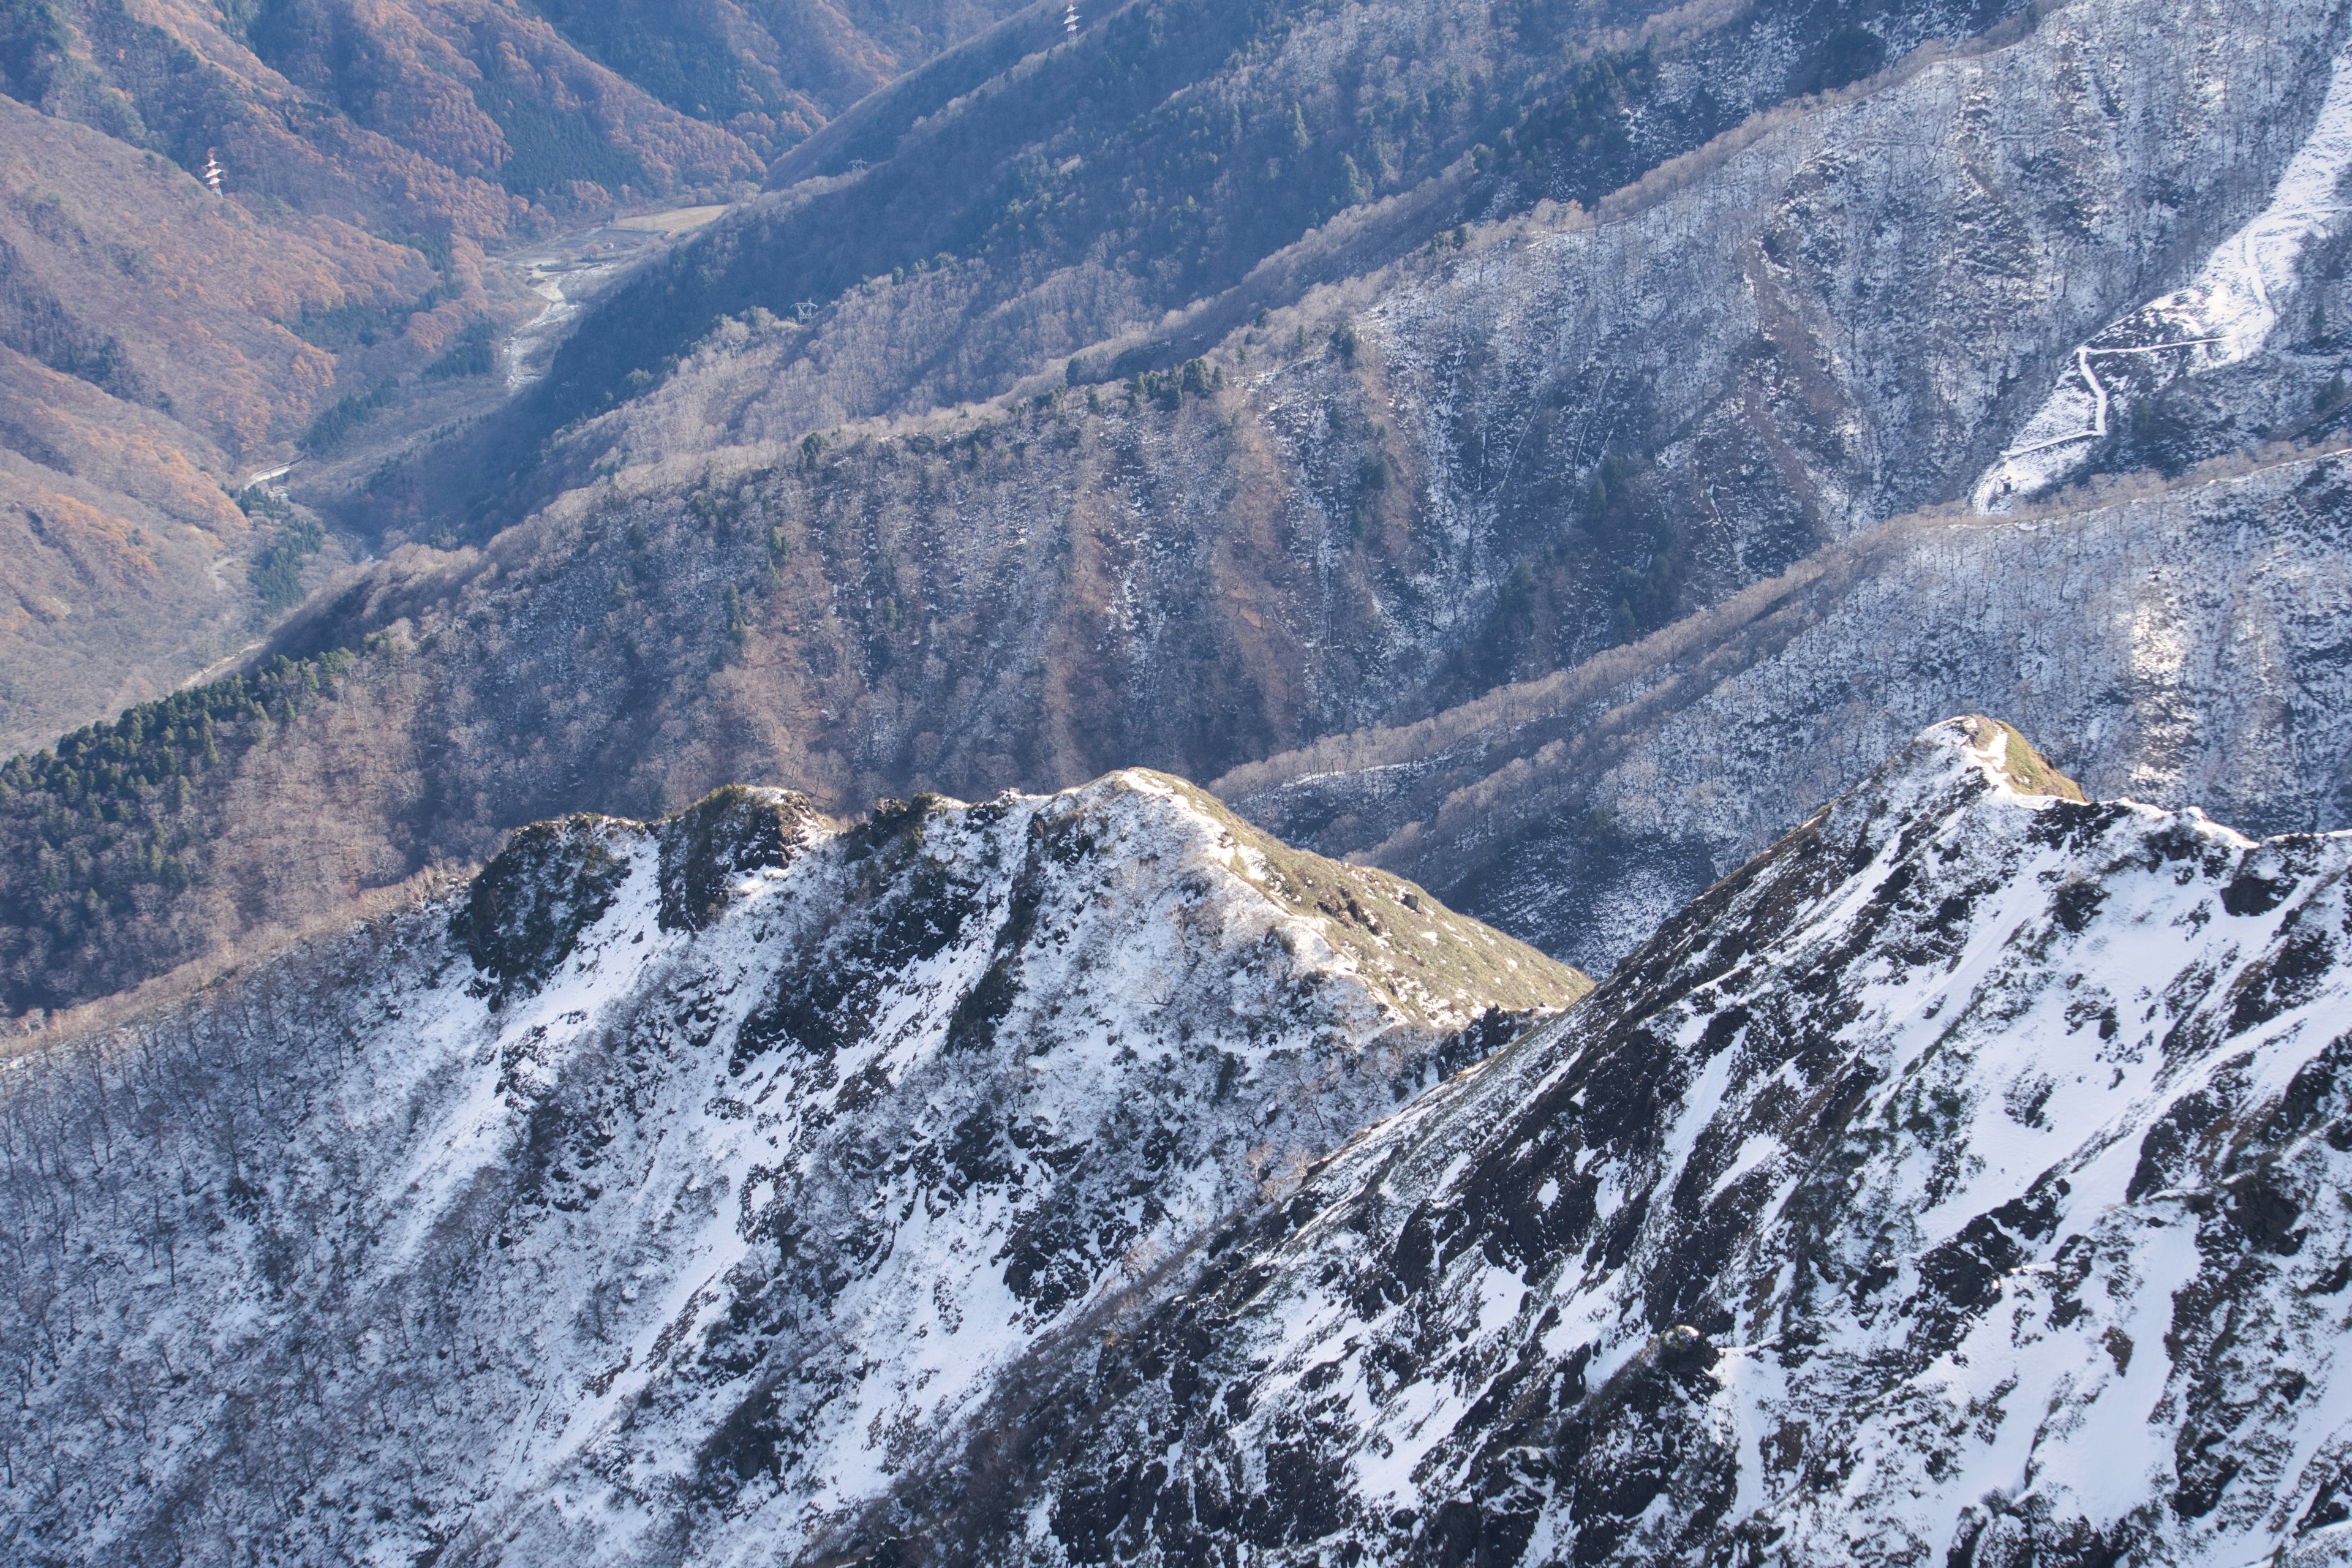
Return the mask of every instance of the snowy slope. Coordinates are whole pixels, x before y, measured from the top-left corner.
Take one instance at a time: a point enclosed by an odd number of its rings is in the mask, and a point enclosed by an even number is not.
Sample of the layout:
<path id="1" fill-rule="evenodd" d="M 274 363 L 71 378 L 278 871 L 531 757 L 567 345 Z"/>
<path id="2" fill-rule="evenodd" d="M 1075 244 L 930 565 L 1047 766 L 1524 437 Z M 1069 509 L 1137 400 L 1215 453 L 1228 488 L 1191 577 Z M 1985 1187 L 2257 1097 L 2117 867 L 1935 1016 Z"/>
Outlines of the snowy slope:
<path id="1" fill-rule="evenodd" d="M 1678 914 L 1585 1004 L 1355 1139 L 1276 1214 L 1223 1237 L 1194 1291 L 1118 1323 L 1115 1337 L 1059 1345 L 1060 1381 L 995 1413 L 1027 1463 L 1006 1478 L 952 1467 L 919 1479 L 840 1544 L 853 1551 L 896 1534 L 889 1559 L 1037 1563 L 1121 1560 L 1302 1563 L 2323 1563 L 2352 1556 L 2352 834 L 2248 840 L 2197 814 L 2084 801 L 2005 725 L 1963 719 L 1929 729 L 1894 763 Z"/>
<path id="2" fill-rule="evenodd" d="M 2352 533 L 2344 525 L 2352 461 L 2316 454 L 2047 516 L 1917 519 L 1880 530 L 1654 638 L 1536 681 L 1500 689 L 1428 722 L 1332 740 L 1227 773 L 1210 787 L 1284 840 L 1328 855 L 1366 858 L 1426 885 L 1450 903 L 1599 974 L 1622 961 L 1680 907 L 1824 803 L 1855 787 L 1923 727 L 1950 713 L 1997 710 L 2040 741 L 2093 794 L 2205 811 L 2254 835 L 2352 826 L 2352 666 L 2342 650 L 2352 605 Z"/>
<path id="3" fill-rule="evenodd" d="M 2219 245 L 2190 283 L 2149 301 L 2080 344 L 2054 389 L 1978 482 L 1970 499 L 1978 511 L 2001 511 L 2083 471 L 2122 414 L 2119 405 L 2179 377 L 2205 374 L 2243 363 L 2265 350 L 2284 309 L 2296 302 L 2313 272 L 2312 255 L 2345 228 L 2344 180 L 2352 171 L 2352 46 L 2331 62 L 2328 90 L 2310 132 L 2282 174 L 2266 207 Z"/>
<path id="4" fill-rule="evenodd" d="M 1576 973 L 1453 915 L 1395 878 L 1288 852 L 1173 778 L 1130 771 L 1061 795 L 961 805 L 929 797 L 840 831 L 789 794 L 732 790 L 656 826 L 584 816 L 529 829 L 460 896 L 272 964 L 91 1046 L 7 1064 L 0 1333 L 19 1399 L 0 1426 L 0 1556 L 37 1563 L 771 1561 L 947 1434 L 1044 1333 L 1100 1310 L 1229 1214 L 1292 1189 L 1307 1160 L 1510 1032 L 1507 1012 L 1562 1007 L 1588 984 Z"/>

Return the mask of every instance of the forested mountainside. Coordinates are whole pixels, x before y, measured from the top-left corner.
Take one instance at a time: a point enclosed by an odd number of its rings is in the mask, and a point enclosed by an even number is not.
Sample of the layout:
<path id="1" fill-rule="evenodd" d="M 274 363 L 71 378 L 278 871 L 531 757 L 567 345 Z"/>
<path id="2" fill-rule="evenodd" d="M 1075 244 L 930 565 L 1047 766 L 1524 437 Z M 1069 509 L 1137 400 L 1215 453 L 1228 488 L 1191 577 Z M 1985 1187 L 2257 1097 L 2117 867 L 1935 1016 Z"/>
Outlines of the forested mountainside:
<path id="1" fill-rule="evenodd" d="M 1217 68 L 1152 97 L 1230 6 L 1181 28 L 1136 8 L 921 118 L 923 72 L 860 110 L 904 136 L 898 156 L 828 176 L 830 132 L 783 162 L 807 176 L 636 279 L 569 343 L 545 389 L 545 421 L 625 404 L 561 440 L 535 482 L 479 513 L 488 520 L 594 468 L 825 433 L 837 424 L 1003 395 L 1181 374 L 1182 363 L 1384 324 L 1428 354 L 1427 427 L 1404 432 L 1441 469 L 1513 454 L 1471 481 L 1482 510 L 1552 481 L 1531 505 L 1570 511 L 1609 459 L 1639 488 L 1664 468 L 1661 517 L 1723 516 L 1736 536 L 1769 529 L 1783 550 L 1862 507 L 1879 516 L 1962 492 L 2005 445 L 2005 430 L 2103 322 L 2191 278 L 2231 232 L 2259 213 L 2319 117 L 2342 17 L 2333 6 L 2074 6 L 2030 18 L 1899 8 L 1871 16 L 1767 6 L 1649 24 L 1639 38 L 1570 28 L 1545 43 L 1530 18 L 1389 4 L 1273 17 Z M 2337 367 L 2326 312 L 2302 299 L 2272 349 L 2296 352 L 2270 406 L 2240 410 L 2219 447 L 2305 424 Z M 2185 463 L 2200 413 L 2176 396 L 2117 398 L 2116 425 L 2138 462 Z M 445 454 L 385 484 L 357 517 L 421 538 L 453 507 Z M 2272 288 L 2299 293 L 2340 267 L 2317 255 L 2342 224 L 2322 215 L 2263 254 Z M 1145 114 L 1103 113 L 1109 88 L 1083 76 L 1130 53 Z M 1822 64 L 1833 35 L 1888 69 L 1824 96 L 1801 96 L 1859 73 Z M 1453 288 L 1412 287 L 1428 263 L 1475 243 L 1484 261 Z M 1927 331 L 1895 301 L 1934 300 Z M 1267 321 L 1320 285 L 1316 308 Z M 1367 400 L 1385 404 L 1394 389 L 1368 373 Z M 1465 99 L 1445 72 L 1492 84 Z M 2331 180 L 2344 150 L 2320 137 Z"/>
<path id="2" fill-rule="evenodd" d="M 1542 679 L 1507 686 L 1416 724 L 1359 731 L 1233 770 L 1211 786 L 1271 831 L 1328 854 L 1367 857 L 1554 952 L 1602 972 L 1640 944 L 1666 915 L 1863 774 L 1915 725 L 1997 696 L 2092 791 L 2179 807 L 2204 802 L 2219 817 L 2257 833 L 2308 831 L 2352 824 L 2352 563 L 2345 535 L 2352 472 L 2343 457 L 2295 455 L 2238 472 L 2093 497 L 2012 520 L 1958 515 L 1907 520 L 1860 536 L 1655 635 Z"/>
<path id="3" fill-rule="evenodd" d="M 1050 26 L 1033 30 L 1033 54 L 977 85 L 951 60 L 902 82 L 838 130 L 782 159 L 770 177 L 789 190 L 737 216 L 695 248 L 632 282 L 560 354 L 544 393 L 552 420 L 597 412 L 625 393 L 626 375 L 660 374 L 726 316 L 823 310 L 879 276 L 894 279 L 901 312 L 953 324 L 953 362 L 934 364 L 938 325 L 862 368 L 838 393 L 847 415 L 863 416 L 989 396 L 1072 355 L 1242 286 L 1258 265 L 1342 212 L 1396 196 L 1411 215 L 1372 243 L 1394 254 L 1465 218 L 1523 208 L 1540 195 L 1590 203 L 1774 103 L 1856 79 L 1926 43 L 1979 34 L 2014 8 L 1996 0 L 1840 5 L 1795 0 L 1622 15 L 1513 1 L 1465 7 L 1398 0 L 1344 5 L 1152 0 L 1105 8 L 1066 42 Z M 1245 291 L 1208 342 L 1279 296 Z M 1098 352 L 1079 373 L 1088 381 L 1123 376 L 1129 369 Z"/>
<path id="4" fill-rule="evenodd" d="M 236 503 L 255 472 L 331 450 L 387 405 L 463 385 L 478 393 L 436 416 L 461 424 L 489 410 L 497 338 L 543 308 L 484 255 L 637 202 L 712 199 L 756 191 L 771 157 L 898 72 L 993 21 L 989 4 L 832 6 L 429 5 L 268 0 L 226 6 L 14 0 L 0 8 L 0 751 L 24 750 L 172 686 L 246 647 L 331 563 L 365 551 L 366 540 L 331 541 L 282 508 L 253 523 Z M 227 171 L 217 199 L 196 178 L 215 153 Z"/>
<path id="5" fill-rule="evenodd" d="M 239 497 L 247 476 L 290 451 L 351 390 L 423 372 L 494 312 L 478 248 L 469 243 L 382 238 L 339 218 L 216 199 L 190 174 L 132 145 L 0 96 L 0 744 L 12 752 L 48 744 L 62 731 L 163 692 L 257 639 L 266 616 L 283 613 L 341 551 L 289 510 Z"/>
<path id="6" fill-rule="evenodd" d="M 2340 174 L 2347 150 L 2326 105 L 2345 17 L 2335 5 L 2161 7 L 2122 1 L 2053 11 L 2030 37 L 1766 116 L 1585 208 L 1549 203 L 1503 221 L 1453 226 L 1444 213 L 1382 207 L 1403 243 L 1370 259 L 1320 234 L 1272 258 L 1241 305 L 1167 328 L 1200 331 L 1196 361 L 1143 356 L 1139 377 L 1090 384 L 1121 356 L 1078 339 L 998 353 L 1027 323 L 1078 321 L 1099 289 L 1009 306 L 986 268 L 964 262 L 863 288 L 801 325 L 769 313 L 730 321 L 622 410 L 584 426 L 562 447 L 572 479 L 667 464 L 690 483 L 701 466 L 794 458 L 808 433 L 835 444 L 942 430 L 855 416 L 905 406 L 894 365 L 921 378 L 916 407 L 1003 386 L 997 359 L 1029 374 L 1025 395 L 1165 409 L 1205 390 L 1232 435 L 1191 434 L 1175 453 L 1129 459 L 1160 490 L 1213 488 L 1285 525 L 1308 600 L 1286 618 L 1329 658 L 1387 662 L 1378 681 L 1332 671 L 1314 728 L 1366 721 L 1368 689 L 1424 713 L 1506 679 L 1549 672 L 1709 603 L 1875 521 L 1968 498 L 2086 337 L 2238 248 L 2305 153 Z M 2323 324 L 2346 308 L 2336 213 L 2258 254 L 2284 312 L 2267 347 L 2231 374 L 2275 384 L 2275 410 L 2139 416 L 2120 397 L 2106 467 L 2179 472 L 2199 458 L 2323 430 L 2345 357 Z M 973 504 L 927 506 L 941 531 L 969 532 Z M 725 259 L 725 234 L 675 258 L 677 269 Z M 1320 267 L 1345 274 L 1293 305 Z"/>
<path id="7" fill-rule="evenodd" d="M 2213 471 L 2128 475 L 2150 492 L 2100 524 L 2060 523 L 2091 498 L 2047 496 L 1999 522 L 1906 513 L 1963 503 L 2081 342 L 2201 269 L 2265 221 L 2283 174 L 2336 140 L 2326 114 L 2342 16 L 2316 5 L 2196 9 L 2083 0 L 2015 39 L 1762 122 L 1591 212 L 1551 206 L 1455 231 L 1349 286 L 1273 312 L 1180 372 L 770 444 L 677 401 L 804 328 L 738 322 L 611 422 L 668 421 L 674 443 L 581 484 L 478 552 L 407 551 L 313 604 L 261 658 L 352 657 L 212 698 L 215 763 L 162 708 L 90 731 L 16 767 L 0 806 L 0 954 L 10 1012 L 78 1002 L 323 914 L 436 864 L 478 861 L 515 826 L 583 808 L 643 816 L 740 778 L 788 784 L 842 811 L 884 795 L 1056 787 L 1131 763 L 1209 777 L 1330 736 L 1451 712 L 1502 681 L 1573 670 L 1578 690 L 1614 690 L 1633 639 L 1662 626 L 1680 666 L 1741 625 L 1738 594 L 1768 579 L 1884 584 L 1782 664 L 1821 739 L 1784 747 L 1763 718 L 1734 739 L 1685 725 L 1678 755 L 1732 759 L 1652 789 L 1643 770 L 1548 783 L 1519 818 L 1481 807 L 1394 849 L 1462 901 L 1597 964 L 1937 712 L 1987 707 L 2052 716 L 2062 757 L 2110 786 L 2189 802 L 2130 773 L 2135 734 L 2260 827 L 2337 826 L 2331 589 L 2340 572 L 2328 346 L 2282 336 L 2336 303 L 2328 225 L 2257 251 L 2282 324 L 2262 353 L 2181 384 L 2312 384 L 2313 415 L 2274 426 L 2231 413 L 2205 434 L 2252 444 L 2294 502 L 2274 512 Z M 2267 669 L 2189 722 L 2140 634 L 2089 626 L 2070 601 L 2037 624 L 2047 589 L 2081 581 L 2114 613 L 2180 620 L 2147 584 L 2108 574 L 2137 532 L 2177 575 L 2205 563 L 2247 616 L 2303 616 Z M 1330 806 L 1274 801 L 1282 765 L 1229 785 L 1331 849 L 1372 854 L 1484 773 L 1451 762 L 1388 816 L 1341 797 L 1406 790 L 1401 773 L 1318 784 Z M 1996 553 L 2021 599 L 1958 599 L 1909 539 Z M 2284 772 L 2229 763 L 2277 710 L 2310 712 Z M 2247 623 L 2223 612 L 2183 619 L 2181 658 L 2221 659 Z M 2231 552 L 2281 531 L 2294 571 L 2238 570 Z M 1823 661 L 1865 683 L 1848 720 L 1810 681 Z M 1615 708 L 1568 706 L 1533 751 Z M 1946 626 L 1888 657 L 1889 627 Z M 1521 856 L 1516 820 L 1566 847 Z M 1868 211 L 1901 216 L 1876 243 L 1853 229 Z"/>
<path id="8" fill-rule="evenodd" d="M 1590 988 L 1582 976 L 1446 910 L 1398 879 L 1287 851 L 1181 781 L 1132 770 L 1056 796 L 904 803 L 843 828 L 787 793 L 730 789 L 657 824 L 582 816 L 529 828 L 467 889 L 287 953 L 108 1036 L 15 1060 L 0 1083 L 5 1342 L 20 1394 L 0 1424 L 0 1547 L 22 1563 L 669 1561 L 756 1539 L 771 1560 L 879 1494 L 889 1475 L 1025 1373 L 1028 1346 L 1167 1278 L 1209 1230 L 1276 1194 L 1358 1128 Z"/>
<path id="9" fill-rule="evenodd" d="M 941 0 L 818 7 L 780 4 L 590 5 L 564 0 L 542 7 L 490 0 L 430 5 L 394 0 L 255 0 L 222 8 L 165 0 L 133 12 L 93 0 L 15 0 L 0 18 L 0 89 L 12 99 L 196 170 L 216 150 L 244 192 L 385 228 L 492 237 L 540 209 L 724 188 L 763 179 L 766 161 L 890 78 L 1012 9 L 1001 0 Z"/>
<path id="10" fill-rule="evenodd" d="M 2197 814 L 2085 801 L 2010 728 L 1975 719 L 1937 725 L 1874 777 L 1676 915 L 1585 1003 L 1353 1140 L 1292 1195 L 1202 1248 L 1184 1285 L 1039 1347 L 1040 1373 L 1003 1390 L 973 1436 L 898 1478 L 892 1500 L 828 1542 L 831 1562 L 1016 1563 L 1253 1561 L 1273 1563 L 2341 1563 L 2352 1543 L 2346 1212 L 2352 1207 L 2350 835 L 2248 840 Z"/>

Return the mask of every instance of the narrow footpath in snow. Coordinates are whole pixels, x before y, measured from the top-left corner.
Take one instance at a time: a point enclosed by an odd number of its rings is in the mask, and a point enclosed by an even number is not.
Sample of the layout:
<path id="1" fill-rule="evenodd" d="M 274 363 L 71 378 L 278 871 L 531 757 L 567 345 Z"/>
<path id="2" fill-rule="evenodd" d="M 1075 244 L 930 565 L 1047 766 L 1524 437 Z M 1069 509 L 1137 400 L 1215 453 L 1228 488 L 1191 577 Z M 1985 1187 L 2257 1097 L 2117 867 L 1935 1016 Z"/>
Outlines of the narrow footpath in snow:
<path id="1" fill-rule="evenodd" d="M 2189 286 L 2159 297 L 2107 326 L 2075 351 L 2074 364 L 1975 488 L 1971 500 L 1979 512 L 1995 513 L 2066 480 L 2081 469 L 2107 431 L 2113 381 L 2103 383 L 2094 362 L 2110 356 L 2179 354 L 2172 374 L 2196 375 L 2241 363 L 2261 353 L 2279 321 L 2280 300 L 2296 288 L 2298 262 L 2308 248 L 2333 235 L 2348 208 L 2338 197 L 2338 185 L 2352 163 L 2352 45 L 2333 61 L 2330 87 L 2310 134 L 2291 160 L 2265 209 L 2215 249 Z"/>

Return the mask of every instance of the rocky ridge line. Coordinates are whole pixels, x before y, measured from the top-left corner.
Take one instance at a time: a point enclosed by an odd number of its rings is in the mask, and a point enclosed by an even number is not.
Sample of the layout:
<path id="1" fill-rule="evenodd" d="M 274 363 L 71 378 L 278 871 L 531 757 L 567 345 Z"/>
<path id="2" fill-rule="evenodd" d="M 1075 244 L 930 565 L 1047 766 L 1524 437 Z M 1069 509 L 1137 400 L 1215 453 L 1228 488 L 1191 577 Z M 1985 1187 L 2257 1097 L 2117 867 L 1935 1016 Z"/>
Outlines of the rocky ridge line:
<path id="1" fill-rule="evenodd" d="M 2352 1163 L 2352 834 L 2249 840 L 2194 813 L 2078 799 L 2009 727 L 1975 718 L 1936 725 L 1883 770 L 1686 908 L 1580 1006 L 1352 1141 L 1278 1211 L 1221 1240 L 1192 1290 L 1040 1355 L 1060 1381 L 1006 1403 L 963 1462 L 911 1477 L 837 1561 L 1020 1563 L 1219 1560 L 1463 1564 L 2337 1563 L 2352 1540 L 2352 1411 L 2346 1390 Z"/>
<path id="2" fill-rule="evenodd" d="M 23 1397 L 0 1426 L 0 1550 L 21 1563 L 342 1558 L 555 1563 L 790 1548 L 956 1429 L 1041 1335 L 1175 1271 L 1207 1228 L 1296 1186 L 1300 1171 L 1361 1124 L 1589 987 L 1577 973 L 1443 909 L 1407 882 L 1287 851 L 1180 780 L 1133 770 L 1055 796 L 898 803 L 845 827 L 784 791 L 730 790 L 658 825 L 582 816 L 526 831 L 463 892 L 279 958 L 97 1039 L 16 1058 L 0 1079 L 0 1228 L 22 1244 L 0 1256 L 0 1332 Z"/>

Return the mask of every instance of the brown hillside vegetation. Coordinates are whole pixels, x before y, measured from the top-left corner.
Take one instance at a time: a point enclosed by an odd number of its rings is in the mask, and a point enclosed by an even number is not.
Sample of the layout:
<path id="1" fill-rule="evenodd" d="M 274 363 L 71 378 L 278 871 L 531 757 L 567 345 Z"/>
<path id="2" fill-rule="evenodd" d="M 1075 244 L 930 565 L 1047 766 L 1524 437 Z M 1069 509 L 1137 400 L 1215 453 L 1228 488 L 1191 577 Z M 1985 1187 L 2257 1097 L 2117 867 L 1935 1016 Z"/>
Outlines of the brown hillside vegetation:
<path id="1" fill-rule="evenodd" d="M 427 367 L 478 375 L 490 355 L 441 359 L 541 303 L 499 286 L 483 250 L 623 202 L 754 189 L 766 160 L 909 61 L 993 19 L 986 5 L 871 9 L 862 26 L 835 13 L 780 11 L 776 34 L 731 6 L 726 71 L 759 101 L 734 105 L 683 68 L 695 40 L 659 33 L 669 7 L 614 25 L 611 7 L 561 7 L 304 0 L 223 10 L 170 0 L 137 10 L 74 0 L 29 0 L 0 11 L 0 752 L 45 744 L 68 727 L 161 692 L 248 643 L 299 584 L 252 585 L 277 533 L 249 525 L 230 496 L 248 474 L 336 439 L 382 405 L 408 396 Z M 215 151 L 227 168 L 225 201 L 209 195 L 191 173 Z"/>
<path id="2" fill-rule="evenodd" d="M 268 721 L 228 715 L 218 763 L 110 761 L 96 802 L 37 766 L 12 809 L 5 958 L 10 1010 L 89 998 L 436 865 L 479 860 L 512 826 L 586 808 L 644 816 L 732 781 L 798 786 L 836 811 L 925 787 L 977 799 L 1004 787 L 1053 788 L 1133 763 L 1203 778 L 1324 736 L 1443 712 L 1507 680 L 1584 666 L 1913 506 L 1963 489 L 1999 439 L 2015 366 L 2055 365 L 2082 331 L 2080 289 L 2133 300 L 2170 255 L 2196 258 L 2261 197 L 2312 110 L 2272 68 L 2293 33 L 2245 38 L 2215 68 L 2279 112 L 2248 128 L 2242 105 L 2173 82 L 2180 132 L 2154 144 L 2123 139 L 2091 92 L 2053 96 L 2048 82 L 2085 56 L 2058 18 L 2010 47 L 1776 123 L 1648 203 L 1599 221 L 1555 208 L 1444 235 L 1368 279 L 1245 323 L 1208 355 L 1118 384 L 1055 389 L 1004 405 L 732 447 L 727 425 L 663 428 L 677 444 L 656 462 L 609 450 L 581 486 L 477 552 L 411 548 L 310 605 L 263 657 L 352 652 L 356 661 Z M 1859 254 L 1836 243 L 1848 208 L 1879 199 L 1874 168 L 1825 153 L 1846 138 L 1904 142 L 1914 228 L 2000 233 L 2049 274 L 1986 273 L 1957 242 Z M 2080 183 L 2011 132 L 2031 121 L 2107 179 L 2113 234 L 2023 196 L 1986 218 L 1980 197 L 1990 171 L 2027 194 Z M 1856 758 L 1833 727 L 1817 752 L 1763 750 L 1757 823 Z M 1951 328 L 1924 333 L 1871 303 L 1895 295 L 1941 300 Z M 679 379 L 726 367 L 740 334 L 722 333 Z M 1949 707 L 2028 712 L 2016 692 L 1979 692 Z M 2203 182 L 2193 220 L 2164 204 L 2189 178 Z M 744 341 L 801 329 L 746 321 Z"/>
<path id="3" fill-rule="evenodd" d="M 121 142 L 0 99 L 0 239 L 8 244 L 9 346 L 129 402 L 166 412 L 231 462 L 251 462 L 297 437 L 337 382 L 338 349 L 353 346 L 364 323 L 375 337 L 411 336 L 436 349 L 481 301 L 460 288 L 443 289 L 433 259 L 418 248 L 281 206 L 218 200 L 187 174 Z M 353 322 L 341 342 L 326 323 L 340 316 Z"/>
<path id="4" fill-rule="evenodd" d="M 493 2 L 428 7 L 380 3 L 270 5 L 241 22 L 212 7 L 165 0 L 138 19 L 102 5 L 40 0 L 12 17 L 18 41 L 4 88 L 13 98 L 194 169 L 216 148 L 241 191 L 392 232 L 453 232 L 488 240 L 545 206 L 650 196 L 680 186 L 756 177 L 761 163 L 738 137 L 664 105 L 566 43 L 544 19 Z"/>
<path id="5" fill-rule="evenodd" d="M 230 495 L 247 472 L 291 453 L 293 441 L 356 380 L 425 363 L 487 307 L 474 248 L 445 252 L 446 277 L 419 250 L 284 206 L 223 202 L 172 164 L 96 132 L 0 98 L 0 746 L 40 745 L 76 721 L 162 692 L 253 638 L 258 606 L 247 569 L 272 532 L 249 523 Z"/>

